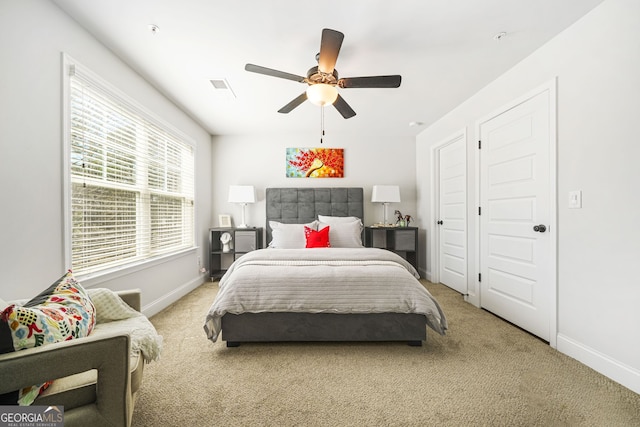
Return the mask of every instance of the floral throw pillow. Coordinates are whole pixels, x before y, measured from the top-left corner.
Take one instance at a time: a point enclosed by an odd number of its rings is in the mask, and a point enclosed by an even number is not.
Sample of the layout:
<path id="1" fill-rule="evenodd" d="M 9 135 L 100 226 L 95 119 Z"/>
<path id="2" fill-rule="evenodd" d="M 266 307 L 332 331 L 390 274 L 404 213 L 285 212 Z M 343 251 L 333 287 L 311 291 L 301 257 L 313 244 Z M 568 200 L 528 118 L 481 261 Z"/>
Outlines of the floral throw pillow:
<path id="1" fill-rule="evenodd" d="M 22 306 L 12 304 L 5 308 L 0 315 L 0 353 L 12 352 L 82 337 L 89 335 L 96 323 L 95 308 L 84 288 L 77 282 L 70 271 L 40 294 Z M 30 405 L 40 393 L 50 385 L 51 381 L 42 384 L 36 385 L 9 394 L 16 397 L 15 403 L 22 405 Z M 3 402 L 14 399 L 3 394 L 0 398 Z"/>

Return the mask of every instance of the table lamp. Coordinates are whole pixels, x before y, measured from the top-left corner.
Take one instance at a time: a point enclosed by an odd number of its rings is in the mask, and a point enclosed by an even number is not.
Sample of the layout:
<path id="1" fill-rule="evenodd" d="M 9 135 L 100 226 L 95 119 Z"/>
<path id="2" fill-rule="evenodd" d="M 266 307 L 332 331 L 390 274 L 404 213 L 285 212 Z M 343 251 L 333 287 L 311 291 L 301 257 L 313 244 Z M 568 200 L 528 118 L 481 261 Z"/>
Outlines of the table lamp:
<path id="1" fill-rule="evenodd" d="M 245 210 L 247 203 L 255 203 L 255 191 L 254 186 L 250 185 L 231 185 L 229 188 L 228 202 L 241 204 L 242 208 L 242 223 L 236 227 L 241 228 L 248 228 L 245 219 Z"/>
<path id="2" fill-rule="evenodd" d="M 393 185 L 375 185 L 373 186 L 371 202 L 382 203 L 384 210 L 384 214 L 383 225 L 387 227 L 387 207 L 389 203 L 396 203 L 400 202 L 400 195 L 399 186 Z"/>

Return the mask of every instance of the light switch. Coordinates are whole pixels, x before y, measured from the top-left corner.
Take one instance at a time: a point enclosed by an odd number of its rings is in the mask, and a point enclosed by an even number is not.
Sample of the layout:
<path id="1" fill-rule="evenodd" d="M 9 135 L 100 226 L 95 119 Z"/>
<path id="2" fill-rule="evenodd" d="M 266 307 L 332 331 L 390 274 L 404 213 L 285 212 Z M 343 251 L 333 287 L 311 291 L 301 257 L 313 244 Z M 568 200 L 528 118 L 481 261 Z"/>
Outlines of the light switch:
<path id="1" fill-rule="evenodd" d="M 581 190 L 577 190 L 573 191 L 569 191 L 569 206 L 567 206 L 571 209 L 577 209 L 582 208 L 582 194 Z"/>

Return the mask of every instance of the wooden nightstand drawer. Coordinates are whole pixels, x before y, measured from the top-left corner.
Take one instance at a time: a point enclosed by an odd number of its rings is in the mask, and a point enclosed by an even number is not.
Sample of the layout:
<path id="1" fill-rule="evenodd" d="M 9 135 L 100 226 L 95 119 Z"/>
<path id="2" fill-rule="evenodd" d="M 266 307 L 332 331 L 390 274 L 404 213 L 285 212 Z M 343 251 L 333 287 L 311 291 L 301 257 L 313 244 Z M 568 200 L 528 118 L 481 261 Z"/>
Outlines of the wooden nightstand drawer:
<path id="1" fill-rule="evenodd" d="M 396 230 L 392 235 L 394 240 L 392 243 L 391 248 L 398 251 L 416 251 L 416 242 L 415 240 L 416 234 L 414 230 Z"/>
<path id="2" fill-rule="evenodd" d="M 256 249 L 257 242 L 256 233 L 254 230 L 249 231 L 245 231 L 235 230 L 235 252 L 248 252 L 252 251 Z"/>

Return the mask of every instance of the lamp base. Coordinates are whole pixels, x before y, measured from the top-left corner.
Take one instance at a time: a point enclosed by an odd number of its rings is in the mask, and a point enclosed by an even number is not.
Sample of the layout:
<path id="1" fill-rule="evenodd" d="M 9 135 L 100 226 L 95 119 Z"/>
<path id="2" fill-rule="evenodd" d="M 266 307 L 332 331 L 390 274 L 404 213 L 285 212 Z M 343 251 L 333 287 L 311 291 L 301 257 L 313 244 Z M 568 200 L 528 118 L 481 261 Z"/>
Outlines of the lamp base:
<path id="1" fill-rule="evenodd" d="M 242 206 L 242 220 L 241 224 L 236 227 L 238 228 L 249 228 L 245 220 L 245 210 L 247 203 L 243 203 Z"/>
<path id="2" fill-rule="evenodd" d="M 388 202 L 383 202 L 383 226 L 387 227 L 387 208 L 389 204 Z"/>

